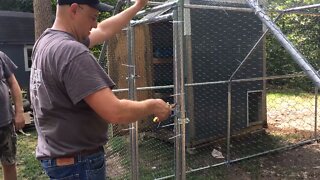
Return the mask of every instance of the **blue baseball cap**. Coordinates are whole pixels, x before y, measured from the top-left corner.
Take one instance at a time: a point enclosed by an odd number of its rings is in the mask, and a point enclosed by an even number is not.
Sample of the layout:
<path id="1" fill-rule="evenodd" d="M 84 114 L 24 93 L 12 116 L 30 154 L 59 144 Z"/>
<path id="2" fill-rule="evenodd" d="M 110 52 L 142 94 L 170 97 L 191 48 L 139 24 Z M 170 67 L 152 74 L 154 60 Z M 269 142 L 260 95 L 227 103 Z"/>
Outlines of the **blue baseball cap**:
<path id="1" fill-rule="evenodd" d="M 57 0 L 57 3 L 60 5 L 71 5 L 73 3 L 81 4 L 85 4 L 91 7 L 96 9 L 101 12 L 105 12 L 109 11 L 109 12 L 113 10 L 114 8 L 113 6 L 103 3 L 102 3 L 98 0 Z"/>

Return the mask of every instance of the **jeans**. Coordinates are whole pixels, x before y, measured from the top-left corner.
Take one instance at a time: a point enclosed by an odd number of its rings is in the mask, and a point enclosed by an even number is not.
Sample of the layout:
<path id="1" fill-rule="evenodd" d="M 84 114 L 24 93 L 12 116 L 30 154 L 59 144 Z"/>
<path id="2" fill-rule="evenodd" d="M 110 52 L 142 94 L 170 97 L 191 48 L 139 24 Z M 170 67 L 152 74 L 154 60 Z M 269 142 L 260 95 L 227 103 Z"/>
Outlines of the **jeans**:
<path id="1" fill-rule="evenodd" d="M 56 159 L 46 159 L 40 160 L 42 166 L 49 178 L 53 180 L 57 179 L 58 180 L 105 180 L 106 178 L 105 152 L 98 152 L 87 156 L 80 156 L 78 155 L 75 159 L 75 160 L 74 164 L 70 165 L 60 166 L 57 165 Z"/>

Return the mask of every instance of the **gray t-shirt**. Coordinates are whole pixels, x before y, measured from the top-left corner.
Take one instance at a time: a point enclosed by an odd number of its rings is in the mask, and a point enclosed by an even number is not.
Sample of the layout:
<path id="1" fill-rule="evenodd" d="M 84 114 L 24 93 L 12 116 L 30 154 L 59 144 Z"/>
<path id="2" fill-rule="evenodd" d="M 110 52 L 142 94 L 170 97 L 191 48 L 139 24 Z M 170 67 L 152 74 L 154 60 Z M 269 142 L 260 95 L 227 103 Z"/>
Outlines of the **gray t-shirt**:
<path id="1" fill-rule="evenodd" d="M 34 110 L 35 122 L 38 134 L 38 143 L 36 151 L 37 158 L 48 157 L 58 157 L 81 151 L 82 150 L 95 148 L 105 144 L 107 140 L 107 123 L 93 111 L 83 99 L 89 95 L 104 88 L 114 88 L 114 83 L 99 65 L 94 57 L 90 52 L 87 46 L 75 40 L 73 36 L 65 32 L 49 29 L 47 29 L 42 35 L 36 43 L 33 52 L 33 62 L 31 70 L 30 83 L 30 92 L 32 105 Z"/>
<path id="2" fill-rule="evenodd" d="M 9 94 L 9 86 L 8 88 L 7 80 L 13 73 L 17 68 L 17 67 L 7 55 L 0 51 L 0 127 L 6 126 L 7 125 L 11 123 L 13 118 L 13 113 L 10 99 Z"/>

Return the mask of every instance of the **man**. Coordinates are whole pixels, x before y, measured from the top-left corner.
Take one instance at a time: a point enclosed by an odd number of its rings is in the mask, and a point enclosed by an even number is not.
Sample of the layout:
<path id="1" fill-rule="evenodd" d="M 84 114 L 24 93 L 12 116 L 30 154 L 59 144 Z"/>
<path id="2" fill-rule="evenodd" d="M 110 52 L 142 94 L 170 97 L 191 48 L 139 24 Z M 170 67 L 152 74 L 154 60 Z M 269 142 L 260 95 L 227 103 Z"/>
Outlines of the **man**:
<path id="1" fill-rule="evenodd" d="M 8 56 L 4 53 L 0 51 L 0 114 L 0 153 L 1 161 L 3 169 L 3 178 L 6 180 L 12 180 L 17 179 L 16 166 L 15 161 L 16 163 L 16 135 L 15 130 L 19 130 L 23 128 L 25 124 L 23 113 L 24 113 L 22 100 L 22 96 L 21 92 L 20 87 L 13 73 L 17 68 L 17 67 Z M 12 110 L 11 100 L 9 96 L 9 88 L 14 104 L 14 115 Z"/>
<path id="2" fill-rule="evenodd" d="M 157 116 L 160 121 L 167 119 L 172 109 L 162 99 L 150 99 L 142 101 L 119 100 L 113 93 L 111 89 L 114 87 L 114 83 L 98 64 L 88 48 L 100 43 L 111 37 L 124 28 L 133 16 L 146 5 L 147 0 L 137 0 L 134 5 L 119 14 L 97 24 L 98 11 L 110 10 L 108 6 L 96 0 L 58 0 L 56 18 L 52 28 L 45 31 L 34 46 L 30 85 L 31 101 L 34 108 L 35 123 L 38 134 L 38 142 L 36 154 L 48 176 L 53 179 L 62 179 L 66 178 L 73 179 L 102 179 L 106 178 L 104 152 L 102 146 L 107 142 L 107 123 L 124 124 L 131 123 L 151 115 Z"/>

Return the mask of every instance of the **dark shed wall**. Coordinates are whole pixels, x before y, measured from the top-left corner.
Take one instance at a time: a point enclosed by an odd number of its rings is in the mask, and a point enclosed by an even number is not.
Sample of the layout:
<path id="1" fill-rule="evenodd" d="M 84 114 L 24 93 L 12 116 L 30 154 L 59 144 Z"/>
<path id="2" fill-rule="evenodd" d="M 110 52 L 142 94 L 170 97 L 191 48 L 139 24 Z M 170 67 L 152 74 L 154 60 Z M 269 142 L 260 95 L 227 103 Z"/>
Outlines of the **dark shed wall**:
<path id="1" fill-rule="evenodd" d="M 34 21 L 33 14 L 31 13 L 20 12 L 6 11 L 0 11 L 0 26 L 1 24 L 0 33 L 0 43 L 3 44 L 11 43 L 28 44 L 33 44 L 34 42 Z"/>
<path id="2" fill-rule="evenodd" d="M 18 67 L 17 71 L 15 73 L 17 79 L 22 89 L 28 89 L 29 81 L 30 71 L 25 69 L 25 65 L 24 48 L 27 46 L 32 47 L 34 43 L 34 21 L 33 14 L 24 12 L 4 11 L 0 11 L 0 50 L 7 54 L 14 62 Z"/>
<path id="3" fill-rule="evenodd" d="M 193 83 L 227 81 L 235 71 L 250 50 L 260 37 L 262 33 L 262 23 L 253 13 L 241 12 L 227 12 L 215 10 L 191 9 L 191 23 L 192 61 Z M 228 113 L 228 84 L 224 83 L 211 85 L 193 87 L 194 103 L 194 137 L 190 137 L 191 142 L 214 137 L 217 138 L 226 136 L 227 131 Z M 235 132 L 247 127 L 247 91 L 263 90 L 263 85 L 262 81 L 254 81 L 248 82 L 233 83 L 232 88 L 232 116 L 231 131 Z M 235 76 L 234 79 L 243 79 L 259 77 L 263 77 L 263 45 L 260 45 L 250 58 L 246 61 Z"/>
<path id="4" fill-rule="evenodd" d="M 24 56 L 24 46 L 22 45 L 1 45 L 0 43 L 0 50 L 7 54 L 11 59 L 18 67 L 17 71 L 16 69 L 15 75 L 19 83 L 20 87 L 24 89 L 28 89 L 29 83 L 29 81 L 30 71 L 25 71 Z"/>

